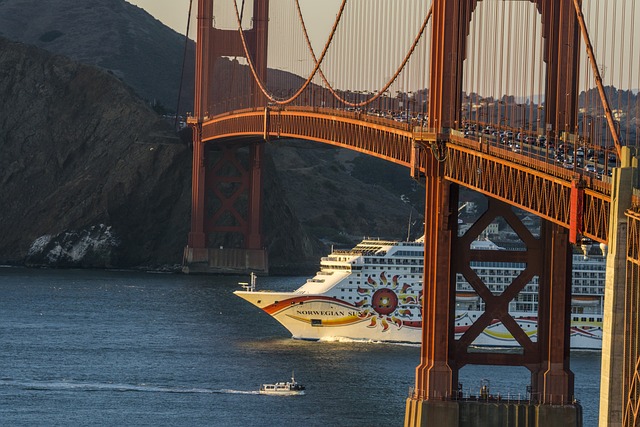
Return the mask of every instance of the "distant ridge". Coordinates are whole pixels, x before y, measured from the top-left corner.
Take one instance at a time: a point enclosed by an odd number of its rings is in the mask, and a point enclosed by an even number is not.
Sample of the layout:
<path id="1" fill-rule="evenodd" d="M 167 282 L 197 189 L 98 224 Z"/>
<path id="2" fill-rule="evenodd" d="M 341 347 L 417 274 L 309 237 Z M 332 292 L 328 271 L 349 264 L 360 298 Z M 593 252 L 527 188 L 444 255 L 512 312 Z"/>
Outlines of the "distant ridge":
<path id="1" fill-rule="evenodd" d="M 142 9 L 123 0 L 58 0 L 43 3 L 39 0 L 1 0 L 0 5 L 0 36 L 42 48 L 54 53 L 63 55 L 83 63 L 97 66 L 109 71 L 129 85 L 144 99 L 151 103 L 159 103 L 171 111 L 176 110 L 185 41 L 184 36 L 166 26 Z M 194 42 L 189 42 L 185 77 L 181 98 L 181 112 L 192 111 L 193 102 Z"/>

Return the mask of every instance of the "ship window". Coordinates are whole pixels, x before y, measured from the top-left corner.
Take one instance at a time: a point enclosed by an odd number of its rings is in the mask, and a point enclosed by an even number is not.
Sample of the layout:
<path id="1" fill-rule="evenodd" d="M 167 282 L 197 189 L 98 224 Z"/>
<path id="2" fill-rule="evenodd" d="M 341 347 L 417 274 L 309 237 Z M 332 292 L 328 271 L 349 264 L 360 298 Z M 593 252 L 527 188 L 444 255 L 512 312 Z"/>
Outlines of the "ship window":
<path id="1" fill-rule="evenodd" d="M 322 320 L 320 319 L 311 319 L 311 325 L 314 326 L 322 326 Z"/>

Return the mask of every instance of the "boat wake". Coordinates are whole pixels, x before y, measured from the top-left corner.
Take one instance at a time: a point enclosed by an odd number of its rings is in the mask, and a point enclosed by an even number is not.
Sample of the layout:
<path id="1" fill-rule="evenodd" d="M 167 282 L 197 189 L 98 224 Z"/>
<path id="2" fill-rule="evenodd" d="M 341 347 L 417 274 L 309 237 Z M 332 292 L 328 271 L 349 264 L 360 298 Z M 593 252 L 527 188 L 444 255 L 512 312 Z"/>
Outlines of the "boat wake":
<path id="1" fill-rule="evenodd" d="M 217 389 L 155 386 L 144 384 L 93 383 L 89 382 L 61 381 L 22 381 L 7 379 L 0 379 L 0 387 L 13 387 L 25 390 L 46 391 L 74 391 L 97 392 L 138 392 L 161 393 L 181 393 L 204 394 L 235 394 L 258 395 L 258 391 L 237 390 L 229 389 Z"/>
<path id="2" fill-rule="evenodd" d="M 402 342 L 386 341 L 375 340 L 367 339 L 358 339 L 342 337 L 322 337 L 317 341 L 324 342 L 349 343 L 379 344 L 388 345 L 402 346 L 413 347 L 420 347 L 419 343 Z"/>

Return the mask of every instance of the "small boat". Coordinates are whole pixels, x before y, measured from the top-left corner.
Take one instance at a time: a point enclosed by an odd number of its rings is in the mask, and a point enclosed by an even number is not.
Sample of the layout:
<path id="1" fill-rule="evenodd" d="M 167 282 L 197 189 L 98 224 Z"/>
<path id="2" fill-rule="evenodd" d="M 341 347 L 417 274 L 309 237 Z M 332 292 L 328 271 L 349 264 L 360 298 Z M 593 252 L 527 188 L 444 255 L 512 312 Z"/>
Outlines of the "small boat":
<path id="1" fill-rule="evenodd" d="M 284 396 L 301 395 L 305 395 L 305 387 L 301 384 L 296 381 L 293 374 L 290 382 L 279 382 L 272 384 L 263 384 L 260 386 L 259 393 L 267 395 L 279 395 Z"/>

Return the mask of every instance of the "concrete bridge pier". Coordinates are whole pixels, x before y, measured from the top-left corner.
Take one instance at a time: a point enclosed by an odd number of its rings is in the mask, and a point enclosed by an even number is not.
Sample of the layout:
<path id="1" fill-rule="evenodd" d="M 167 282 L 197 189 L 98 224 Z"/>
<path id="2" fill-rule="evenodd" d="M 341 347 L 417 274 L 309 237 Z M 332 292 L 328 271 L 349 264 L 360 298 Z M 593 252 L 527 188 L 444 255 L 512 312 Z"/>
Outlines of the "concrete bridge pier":
<path id="1" fill-rule="evenodd" d="M 618 427 L 623 425 L 623 402 L 627 401 L 623 393 L 624 386 L 623 382 L 625 341 L 626 341 L 625 324 L 627 320 L 625 314 L 626 259 L 628 219 L 625 213 L 631 206 L 634 183 L 634 176 L 637 172 L 637 165 L 633 168 L 631 152 L 628 147 L 622 147 L 621 168 L 613 168 L 611 199 L 609 221 L 608 249 L 606 267 L 602 354 L 600 394 L 599 423 L 600 427 Z"/>
<path id="2" fill-rule="evenodd" d="M 557 405 L 535 404 L 524 401 L 505 402 L 495 401 L 424 401 L 408 400 L 405 420 L 411 419 L 415 420 L 414 424 L 405 422 L 405 426 L 426 427 L 515 427 L 519 426 L 536 427 L 582 427 L 582 409 L 580 405 Z"/>

